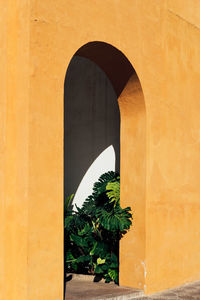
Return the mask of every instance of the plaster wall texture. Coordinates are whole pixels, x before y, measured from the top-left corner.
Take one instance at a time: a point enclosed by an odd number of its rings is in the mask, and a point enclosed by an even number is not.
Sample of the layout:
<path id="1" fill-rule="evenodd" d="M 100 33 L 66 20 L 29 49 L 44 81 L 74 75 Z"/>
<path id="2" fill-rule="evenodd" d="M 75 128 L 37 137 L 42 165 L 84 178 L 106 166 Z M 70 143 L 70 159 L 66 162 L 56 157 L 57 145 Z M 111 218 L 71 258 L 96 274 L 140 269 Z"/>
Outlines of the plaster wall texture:
<path id="1" fill-rule="evenodd" d="M 67 67 L 74 53 L 83 45 L 91 41 L 101 41 L 111 44 L 123 52 L 135 68 L 141 83 L 144 95 L 146 111 L 146 140 L 145 217 L 144 243 L 141 247 L 141 264 L 145 266 L 143 275 L 146 294 L 158 291 L 200 278 L 200 220 L 199 216 L 200 202 L 200 120 L 199 116 L 200 106 L 200 71 L 199 67 L 200 55 L 200 5 L 198 0 L 145 0 L 107 1 L 35 0 L 1 0 L 0 37 L 1 41 L 0 102 L 1 107 L 0 184 L 1 190 L 0 201 L 0 300 L 33 300 L 38 299 L 61 300 L 63 285 L 63 226 L 62 222 L 63 210 L 63 107 L 64 80 Z M 129 286 L 129 279 L 132 275 L 127 271 L 127 275 L 123 279 L 122 283 Z M 127 182 L 131 175 L 131 164 L 126 175 Z M 134 204 L 134 191 L 128 201 Z M 125 250 L 134 257 L 131 247 Z"/>
<path id="2" fill-rule="evenodd" d="M 0 1 L 1 16 L 0 21 L 0 54 L 1 63 L 0 80 L 0 148 L 0 253 L 0 299 L 27 299 L 28 269 L 28 245 L 27 241 L 28 237 L 28 183 L 29 177 L 28 148 L 28 125 L 29 117 L 28 113 L 29 101 L 29 77 L 28 75 L 30 66 L 29 61 L 29 35 L 30 9 L 28 1 Z"/>
<path id="3" fill-rule="evenodd" d="M 146 186 L 146 112 L 142 88 L 136 73 L 134 73 L 129 80 L 118 100 L 119 102 L 121 117 L 121 149 L 120 174 L 121 178 L 120 187 L 120 202 L 123 207 L 131 206 L 133 214 L 133 225 L 128 233 L 123 238 L 120 242 L 120 260 L 119 277 L 120 285 L 125 286 L 136 287 L 143 290 L 145 287 L 145 263 L 146 255 L 145 251 L 146 243 L 146 204 L 145 200 Z"/>

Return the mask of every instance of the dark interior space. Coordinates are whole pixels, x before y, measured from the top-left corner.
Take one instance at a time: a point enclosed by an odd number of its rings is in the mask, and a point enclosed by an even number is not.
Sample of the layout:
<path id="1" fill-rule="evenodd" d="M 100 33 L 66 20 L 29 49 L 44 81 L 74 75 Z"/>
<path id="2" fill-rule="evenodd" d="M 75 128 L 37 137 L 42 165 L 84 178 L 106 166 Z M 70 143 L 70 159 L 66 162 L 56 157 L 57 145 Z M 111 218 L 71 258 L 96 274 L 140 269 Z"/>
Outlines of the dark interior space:
<path id="1" fill-rule="evenodd" d="M 120 115 L 116 93 L 110 81 L 104 72 L 92 61 L 84 57 L 74 56 L 68 68 L 65 82 L 64 99 L 64 190 L 65 196 L 75 193 L 83 177 L 91 165 L 100 154 L 108 147 L 112 145 L 114 149 L 116 157 L 116 171 L 119 172 L 120 164 Z"/>

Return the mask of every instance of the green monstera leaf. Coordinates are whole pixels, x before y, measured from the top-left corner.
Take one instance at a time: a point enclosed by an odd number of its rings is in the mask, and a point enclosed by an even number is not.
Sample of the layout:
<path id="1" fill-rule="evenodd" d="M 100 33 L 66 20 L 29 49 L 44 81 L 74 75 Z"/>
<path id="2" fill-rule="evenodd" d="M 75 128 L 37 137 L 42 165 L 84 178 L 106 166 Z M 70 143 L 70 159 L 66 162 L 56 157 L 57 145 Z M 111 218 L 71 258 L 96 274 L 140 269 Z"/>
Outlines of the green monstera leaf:
<path id="1" fill-rule="evenodd" d="M 111 171 L 109 172 L 108 172 L 100 176 L 99 180 L 94 184 L 93 193 L 94 197 L 96 198 L 107 190 L 106 189 L 107 184 L 117 178 L 118 176 L 115 172 Z"/>
<path id="2" fill-rule="evenodd" d="M 111 280 L 116 281 L 114 282 L 118 283 L 118 271 L 115 269 L 109 269 L 108 272 L 109 277 L 110 275 Z"/>
<path id="3" fill-rule="evenodd" d="M 107 193 L 106 193 L 109 199 L 110 199 L 110 203 L 114 202 L 114 206 L 117 206 L 115 205 L 119 204 L 120 196 L 120 183 L 119 181 L 115 181 L 113 182 L 108 182 L 108 184 L 106 186 Z"/>
<path id="4" fill-rule="evenodd" d="M 98 219 L 99 217 L 99 222 L 102 226 L 104 228 L 110 231 L 117 231 L 115 230 L 123 231 L 127 231 L 130 227 L 132 223 L 131 219 L 132 217 L 131 212 L 130 214 L 131 209 L 128 207 L 124 209 L 123 209 L 119 206 L 115 206 L 112 211 L 108 211 L 104 209 L 98 209 L 97 213 Z"/>

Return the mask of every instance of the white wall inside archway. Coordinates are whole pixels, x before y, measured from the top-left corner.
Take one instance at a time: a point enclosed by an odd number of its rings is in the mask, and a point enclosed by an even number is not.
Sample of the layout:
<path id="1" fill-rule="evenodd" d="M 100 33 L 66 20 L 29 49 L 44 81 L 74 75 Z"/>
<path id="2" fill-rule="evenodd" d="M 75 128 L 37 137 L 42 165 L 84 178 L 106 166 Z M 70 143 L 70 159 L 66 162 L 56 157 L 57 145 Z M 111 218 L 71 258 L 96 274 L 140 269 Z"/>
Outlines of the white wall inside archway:
<path id="1" fill-rule="evenodd" d="M 87 171 L 82 180 L 75 194 L 73 201 L 74 208 L 76 211 L 75 204 L 79 207 L 81 207 L 84 201 L 88 196 L 92 194 L 93 188 L 94 183 L 98 180 L 101 175 L 109 171 L 115 171 L 115 167 L 116 157 L 114 149 L 112 145 L 111 145 L 100 154 L 92 164 Z"/>

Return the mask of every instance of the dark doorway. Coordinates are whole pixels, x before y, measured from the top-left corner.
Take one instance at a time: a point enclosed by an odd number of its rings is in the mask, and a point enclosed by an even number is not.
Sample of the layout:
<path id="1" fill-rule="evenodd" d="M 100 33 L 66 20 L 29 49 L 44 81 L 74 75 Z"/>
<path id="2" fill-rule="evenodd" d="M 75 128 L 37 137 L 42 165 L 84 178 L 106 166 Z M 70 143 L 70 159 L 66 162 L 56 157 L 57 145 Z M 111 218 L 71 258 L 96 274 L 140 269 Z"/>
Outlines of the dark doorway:
<path id="1" fill-rule="evenodd" d="M 104 172 L 113 170 L 119 172 L 120 164 L 120 115 L 116 92 L 106 74 L 93 62 L 86 58 L 78 56 L 74 56 L 68 68 L 65 82 L 64 99 L 64 190 L 65 196 L 78 192 L 78 199 L 75 194 L 74 202 L 79 206 L 85 198 L 90 194 L 92 185 Z M 79 193 L 77 190 L 79 187 Z"/>

